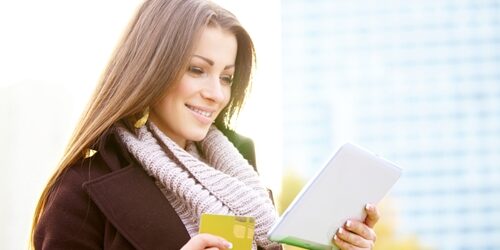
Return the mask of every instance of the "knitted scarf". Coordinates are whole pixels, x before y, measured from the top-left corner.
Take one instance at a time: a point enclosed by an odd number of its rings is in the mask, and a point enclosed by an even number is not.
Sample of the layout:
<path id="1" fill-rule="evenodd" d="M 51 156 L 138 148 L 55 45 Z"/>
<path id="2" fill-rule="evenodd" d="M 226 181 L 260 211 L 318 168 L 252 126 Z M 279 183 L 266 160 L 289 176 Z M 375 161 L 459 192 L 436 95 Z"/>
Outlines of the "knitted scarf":
<path id="1" fill-rule="evenodd" d="M 191 237 L 198 233 L 199 225 L 199 219 L 203 213 L 249 216 L 255 217 L 255 224 L 253 248 L 256 249 L 257 245 L 267 249 L 279 247 L 279 245 L 268 240 L 266 234 L 277 218 L 277 213 L 266 189 L 254 169 L 227 138 L 215 126 L 211 126 L 206 137 L 196 144 L 191 142 L 187 145 L 186 150 L 180 147 L 151 122 L 149 122 L 138 130 L 137 136 L 121 126 L 117 126 L 117 132 L 129 151 L 138 161 L 148 173 L 156 179 L 156 183 L 171 204 L 182 221 Z"/>

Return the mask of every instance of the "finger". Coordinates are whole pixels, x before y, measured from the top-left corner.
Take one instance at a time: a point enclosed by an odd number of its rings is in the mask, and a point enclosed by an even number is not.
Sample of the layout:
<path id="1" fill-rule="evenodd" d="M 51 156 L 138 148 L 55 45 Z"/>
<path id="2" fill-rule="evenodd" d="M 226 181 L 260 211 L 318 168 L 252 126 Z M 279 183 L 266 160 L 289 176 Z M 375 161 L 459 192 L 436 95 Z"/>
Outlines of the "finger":
<path id="1" fill-rule="evenodd" d="M 198 236 L 201 238 L 203 247 L 204 248 L 214 247 L 216 249 L 231 249 L 233 244 L 227 241 L 223 238 L 215 235 L 209 234 L 200 234 L 196 236 Z"/>
<path id="2" fill-rule="evenodd" d="M 345 225 L 345 229 L 353 233 L 358 235 L 367 240 L 371 240 L 371 241 L 375 242 L 376 238 L 376 234 L 374 230 L 365 224 L 358 221 L 352 220 L 348 220 Z"/>
<path id="3" fill-rule="evenodd" d="M 182 250 L 195 249 L 201 249 L 212 248 L 212 247 L 216 249 L 230 249 L 232 248 L 232 244 L 224 239 L 220 237 L 214 235 L 208 234 L 198 234 L 192 238 L 183 246 Z"/>
<path id="4" fill-rule="evenodd" d="M 362 237 L 356 234 L 346 230 L 343 228 L 339 228 L 339 229 L 336 234 L 339 238 L 348 244 L 354 246 L 352 247 L 366 248 L 370 248 L 373 246 L 373 242 Z"/>
<path id="5" fill-rule="evenodd" d="M 354 249 L 354 246 L 346 242 L 337 236 L 337 234 L 335 234 L 332 241 L 338 248 L 346 250 L 350 249 Z"/>
<path id="6" fill-rule="evenodd" d="M 366 213 L 367 211 L 367 216 L 365 220 L 365 223 L 368 227 L 373 228 L 378 221 L 380 217 L 377 207 L 371 204 L 367 204 L 365 207 Z"/>

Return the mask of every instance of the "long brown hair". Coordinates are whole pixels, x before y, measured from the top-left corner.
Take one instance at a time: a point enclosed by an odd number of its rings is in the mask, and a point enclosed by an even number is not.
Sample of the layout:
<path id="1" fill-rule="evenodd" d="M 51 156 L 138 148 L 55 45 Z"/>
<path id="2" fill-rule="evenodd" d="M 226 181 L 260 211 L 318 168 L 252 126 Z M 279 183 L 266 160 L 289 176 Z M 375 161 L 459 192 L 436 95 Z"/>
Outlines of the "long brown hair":
<path id="1" fill-rule="evenodd" d="M 180 79 L 188 66 L 194 44 L 203 29 L 208 26 L 217 26 L 234 34 L 238 45 L 231 96 L 229 103 L 215 120 L 217 126 L 227 128 L 233 115 L 238 113 L 244 101 L 250 82 L 251 74 L 255 61 L 254 47 L 249 35 L 230 12 L 206 0 L 147 0 L 142 5 L 128 27 L 121 41 L 116 48 L 74 132 L 58 165 L 57 169 L 48 182 L 38 202 L 34 215 L 31 233 L 31 247 L 33 247 L 33 241 L 35 230 L 41 215 L 46 207 L 49 195 L 55 190 L 55 184 L 63 172 L 74 163 L 80 159 L 85 149 L 93 147 L 97 142 L 101 134 L 118 122 L 126 123 L 141 113 L 146 108 L 159 101 L 170 85 Z"/>

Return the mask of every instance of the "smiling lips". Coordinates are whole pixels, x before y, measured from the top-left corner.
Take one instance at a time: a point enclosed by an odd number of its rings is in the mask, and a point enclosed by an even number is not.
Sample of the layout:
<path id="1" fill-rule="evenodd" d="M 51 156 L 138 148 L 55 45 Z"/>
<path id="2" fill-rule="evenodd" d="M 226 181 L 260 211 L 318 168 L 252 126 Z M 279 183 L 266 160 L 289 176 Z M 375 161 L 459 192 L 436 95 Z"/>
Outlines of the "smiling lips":
<path id="1" fill-rule="evenodd" d="M 214 112 L 203 110 L 199 108 L 192 106 L 186 104 L 186 107 L 190 109 L 192 111 L 202 116 L 208 118 L 206 119 L 210 119 L 212 116 Z"/>

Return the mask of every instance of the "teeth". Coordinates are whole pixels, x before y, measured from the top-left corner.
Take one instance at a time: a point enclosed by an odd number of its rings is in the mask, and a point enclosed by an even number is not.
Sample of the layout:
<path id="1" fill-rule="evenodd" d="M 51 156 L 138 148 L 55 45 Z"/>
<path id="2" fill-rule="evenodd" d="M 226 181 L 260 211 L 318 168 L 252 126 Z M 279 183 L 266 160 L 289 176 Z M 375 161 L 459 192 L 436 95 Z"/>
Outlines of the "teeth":
<path id="1" fill-rule="evenodd" d="M 190 107 L 188 108 L 195 112 L 199 114 L 209 118 L 210 117 L 212 116 L 212 112 L 202 111 L 204 110 L 197 109 L 191 106 L 187 106 Z"/>

